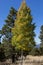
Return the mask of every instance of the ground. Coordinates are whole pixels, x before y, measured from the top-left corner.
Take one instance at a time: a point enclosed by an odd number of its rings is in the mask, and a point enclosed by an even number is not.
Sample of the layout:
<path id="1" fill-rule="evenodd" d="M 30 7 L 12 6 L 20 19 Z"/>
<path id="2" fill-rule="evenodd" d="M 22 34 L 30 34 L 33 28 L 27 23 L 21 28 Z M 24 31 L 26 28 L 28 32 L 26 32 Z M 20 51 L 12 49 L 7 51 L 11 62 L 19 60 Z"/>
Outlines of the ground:
<path id="1" fill-rule="evenodd" d="M 8 60 L 4 63 L 2 63 L 4 62 L 0 63 L 0 65 L 43 65 L 43 56 L 33 56 L 29 55 L 25 58 L 23 58 L 22 62 L 20 58 L 19 59 L 16 63 L 9 63 L 7 62 Z M 6 63 L 8 64 L 5 64 Z"/>

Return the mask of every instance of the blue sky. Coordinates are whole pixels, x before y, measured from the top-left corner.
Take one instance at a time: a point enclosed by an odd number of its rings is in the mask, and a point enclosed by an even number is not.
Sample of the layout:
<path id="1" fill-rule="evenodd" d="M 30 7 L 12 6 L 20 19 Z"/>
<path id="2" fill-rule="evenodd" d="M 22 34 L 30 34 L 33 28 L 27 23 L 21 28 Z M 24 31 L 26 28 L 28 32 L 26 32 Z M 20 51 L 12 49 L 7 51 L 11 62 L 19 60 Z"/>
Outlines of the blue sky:
<path id="1" fill-rule="evenodd" d="M 35 31 L 36 35 L 35 39 L 38 45 L 40 42 L 39 37 L 38 39 L 40 32 L 40 28 L 42 24 L 43 26 L 43 0 L 26 0 L 26 3 L 29 8 L 30 6 L 32 17 L 33 15 L 33 22 L 36 23 L 36 27 Z M 4 23 L 4 21 L 6 18 L 9 12 L 11 6 L 12 8 L 12 6 L 17 10 L 18 10 L 22 2 L 22 0 L 0 0 L 0 29 L 1 29 Z"/>

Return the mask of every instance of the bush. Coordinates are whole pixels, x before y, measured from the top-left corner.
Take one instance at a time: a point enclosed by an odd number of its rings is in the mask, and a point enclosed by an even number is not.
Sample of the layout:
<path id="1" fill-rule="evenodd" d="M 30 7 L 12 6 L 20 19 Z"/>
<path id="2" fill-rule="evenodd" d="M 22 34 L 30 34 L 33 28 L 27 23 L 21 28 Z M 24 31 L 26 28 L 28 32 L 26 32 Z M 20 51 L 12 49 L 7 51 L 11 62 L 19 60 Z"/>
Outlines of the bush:
<path id="1" fill-rule="evenodd" d="M 39 56 L 40 54 L 40 49 L 38 48 L 33 48 L 31 52 L 28 54 L 35 56 Z"/>

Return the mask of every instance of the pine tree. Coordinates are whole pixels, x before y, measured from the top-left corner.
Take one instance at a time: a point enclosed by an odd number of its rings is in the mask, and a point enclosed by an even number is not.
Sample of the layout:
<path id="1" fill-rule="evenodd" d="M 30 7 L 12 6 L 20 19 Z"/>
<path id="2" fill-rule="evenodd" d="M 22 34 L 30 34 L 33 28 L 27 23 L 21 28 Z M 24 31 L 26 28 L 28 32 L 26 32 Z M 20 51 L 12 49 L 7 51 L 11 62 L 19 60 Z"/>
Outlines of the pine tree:
<path id="1" fill-rule="evenodd" d="M 0 32 L 4 38 L 3 39 L 2 41 L 3 45 L 2 46 L 4 49 L 5 55 L 7 59 L 9 56 L 9 59 L 12 54 L 13 49 L 12 48 L 11 42 L 12 34 L 11 29 L 13 28 L 14 24 L 14 22 L 16 18 L 17 11 L 12 7 L 11 8 L 9 14 L 7 17 L 7 20 L 6 18 L 5 23 L 3 27 L 2 28 L 1 32 Z M 15 51 L 14 50 L 14 52 L 15 52 Z"/>
<path id="2" fill-rule="evenodd" d="M 41 42 L 40 45 L 40 51 L 42 56 L 43 54 L 43 24 L 41 27 L 40 36 L 41 37 L 39 37 L 41 41 L 39 42 Z"/>
<path id="3" fill-rule="evenodd" d="M 43 46 L 43 24 L 41 27 L 40 35 L 39 39 L 40 37 L 41 42 L 41 46 Z"/>
<path id="4" fill-rule="evenodd" d="M 29 9 L 24 1 L 22 2 L 24 3 L 22 3 L 20 8 L 19 9 L 17 13 L 17 17 L 15 21 L 15 25 L 12 29 L 12 35 L 13 33 L 12 41 L 12 45 L 16 46 L 15 47 L 15 49 L 21 50 L 28 51 L 32 49 L 33 46 L 34 48 L 35 43 L 34 39 L 35 33 L 34 34 L 35 25 L 36 24 L 32 23 L 32 18 L 30 8 Z"/>
<path id="5" fill-rule="evenodd" d="M 2 28 L 2 35 L 5 35 L 7 39 L 7 41 L 9 41 L 10 43 L 12 35 L 11 30 L 11 29 L 14 25 L 14 22 L 16 18 L 16 14 L 17 12 L 12 6 L 9 13 L 9 15 L 7 17 L 6 21 L 5 19 L 5 24 Z"/>

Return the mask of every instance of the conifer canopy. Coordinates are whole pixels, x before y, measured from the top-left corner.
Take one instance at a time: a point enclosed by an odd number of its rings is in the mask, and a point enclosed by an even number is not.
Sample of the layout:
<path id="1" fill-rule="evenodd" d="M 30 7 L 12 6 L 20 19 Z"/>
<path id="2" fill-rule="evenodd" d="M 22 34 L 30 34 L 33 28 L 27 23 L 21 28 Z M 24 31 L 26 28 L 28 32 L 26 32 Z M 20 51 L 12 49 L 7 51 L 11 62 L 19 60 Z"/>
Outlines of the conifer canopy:
<path id="1" fill-rule="evenodd" d="M 32 23 L 32 19 L 31 12 L 30 8 L 28 8 L 25 2 L 26 1 L 23 1 L 17 13 L 17 17 L 15 21 L 15 25 L 12 29 L 12 35 L 13 33 L 12 41 L 12 45 L 14 45 L 16 49 L 21 50 L 21 49 L 24 50 L 29 51 L 31 48 L 32 50 L 32 48 L 35 44 L 34 35 L 35 37 L 34 28 L 35 30 L 35 25 L 36 24 Z"/>

